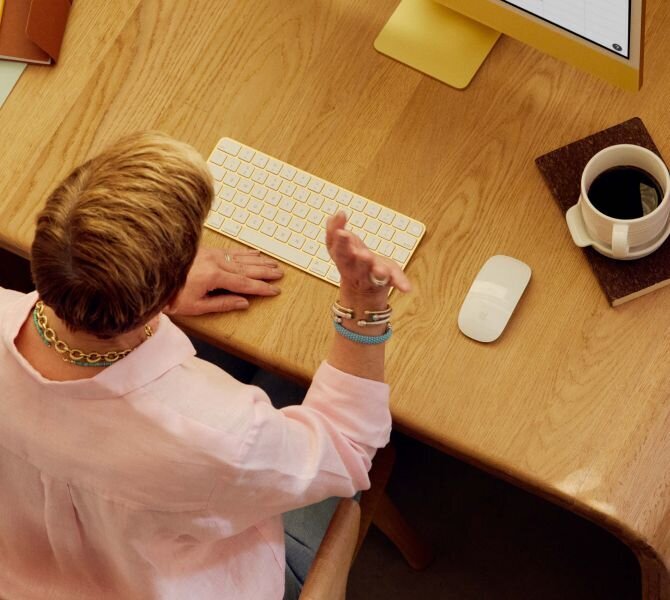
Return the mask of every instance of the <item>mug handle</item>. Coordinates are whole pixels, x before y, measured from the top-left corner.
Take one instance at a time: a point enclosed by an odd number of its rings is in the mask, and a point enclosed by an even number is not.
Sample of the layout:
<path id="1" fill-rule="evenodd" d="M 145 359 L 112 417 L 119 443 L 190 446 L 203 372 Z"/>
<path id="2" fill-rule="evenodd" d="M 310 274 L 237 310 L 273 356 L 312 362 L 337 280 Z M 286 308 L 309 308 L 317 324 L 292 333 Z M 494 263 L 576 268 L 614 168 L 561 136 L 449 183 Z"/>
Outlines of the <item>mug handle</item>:
<path id="1" fill-rule="evenodd" d="M 628 230 L 629 228 L 627 224 L 614 224 L 612 231 L 612 253 L 615 258 L 626 258 L 629 253 Z"/>

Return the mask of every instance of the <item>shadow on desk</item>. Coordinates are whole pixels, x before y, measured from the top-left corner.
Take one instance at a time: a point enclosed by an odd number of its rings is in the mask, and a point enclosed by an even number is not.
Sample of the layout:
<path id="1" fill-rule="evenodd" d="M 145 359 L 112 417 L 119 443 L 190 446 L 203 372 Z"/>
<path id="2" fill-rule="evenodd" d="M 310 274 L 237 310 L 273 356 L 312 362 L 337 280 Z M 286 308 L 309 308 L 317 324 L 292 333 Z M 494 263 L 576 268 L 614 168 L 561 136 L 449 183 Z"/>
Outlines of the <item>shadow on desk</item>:
<path id="1" fill-rule="evenodd" d="M 397 459 L 387 490 L 392 499 L 422 537 L 432 545 L 436 553 L 435 561 L 424 571 L 417 573 L 410 570 L 382 534 L 371 528 L 350 574 L 348 600 L 408 600 L 416 598 L 431 600 L 635 600 L 640 598 L 640 570 L 634 554 L 614 536 L 578 516 L 407 437 L 394 433 Z"/>

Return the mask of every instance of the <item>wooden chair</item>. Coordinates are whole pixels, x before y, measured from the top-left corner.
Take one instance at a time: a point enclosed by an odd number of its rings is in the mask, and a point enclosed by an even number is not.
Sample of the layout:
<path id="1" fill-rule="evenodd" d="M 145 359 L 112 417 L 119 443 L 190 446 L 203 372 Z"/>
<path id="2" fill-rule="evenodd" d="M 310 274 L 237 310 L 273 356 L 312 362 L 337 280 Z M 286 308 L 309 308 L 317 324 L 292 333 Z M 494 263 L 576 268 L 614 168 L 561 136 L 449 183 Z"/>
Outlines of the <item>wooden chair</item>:
<path id="1" fill-rule="evenodd" d="M 300 600 L 345 600 L 348 576 L 358 542 L 361 511 L 358 503 L 351 499 L 341 499 L 333 516 L 312 564 L 300 596 Z"/>
<path id="2" fill-rule="evenodd" d="M 371 488 L 362 495 L 360 504 L 351 499 L 341 499 L 328 527 L 309 572 L 300 596 L 300 600 L 344 600 L 350 567 L 363 542 L 370 525 L 374 523 L 396 546 L 413 569 L 420 570 L 426 567 L 432 561 L 433 555 L 432 549 L 418 537 L 387 495 L 385 489 L 395 461 L 395 449 L 390 445 L 377 452 L 370 475 Z"/>

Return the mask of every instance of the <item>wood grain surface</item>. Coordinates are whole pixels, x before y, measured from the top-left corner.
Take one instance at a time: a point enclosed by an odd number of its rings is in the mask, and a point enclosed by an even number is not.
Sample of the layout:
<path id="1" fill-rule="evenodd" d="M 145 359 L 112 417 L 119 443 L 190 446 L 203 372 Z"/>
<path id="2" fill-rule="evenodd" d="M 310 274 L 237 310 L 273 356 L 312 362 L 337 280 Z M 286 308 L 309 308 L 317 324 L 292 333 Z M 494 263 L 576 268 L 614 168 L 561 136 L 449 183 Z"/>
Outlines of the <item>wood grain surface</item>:
<path id="1" fill-rule="evenodd" d="M 667 597 L 670 556 L 670 370 L 664 362 L 670 351 L 670 287 L 612 310 L 580 250 L 573 245 L 561 214 L 533 161 L 539 155 L 634 116 L 641 116 L 664 157 L 670 156 L 670 68 L 670 3 L 648 0 L 645 82 L 639 94 L 625 92 L 508 38 L 501 39 L 467 91 L 457 91 L 374 52 L 372 42 L 394 8 L 395 1 L 319 0 L 228 2 L 159 0 L 74 3 L 59 64 L 54 68 L 30 66 L 0 112 L 0 245 L 27 257 L 36 215 L 50 189 L 77 164 L 120 135 L 141 128 L 157 128 L 185 140 L 207 155 L 220 136 L 232 137 L 426 222 L 428 232 L 406 271 L 415 286 L 411 295 L 392 294 L 395 334 L 387 349 L 395 427 L 597 521 L 629 543 L 640 559 L 648 597 Z M 183 320 L 182 325 L 244 357 L 307 383 L 321 360 L 332 332 L 327 309 L 337 292 L 332 286 L 288 267 L 280 297 L 254 300 L 248 312 Z M 534 272 L 529 286 L 500 341 L 486 346 L 460 334 L 456 322 L 459 307 L 478 269 L 493 254 L 508 254 L 527 262 Z M 203 240 L 210 245 L 233 245 L 225 238 L 207 230 Z"/>

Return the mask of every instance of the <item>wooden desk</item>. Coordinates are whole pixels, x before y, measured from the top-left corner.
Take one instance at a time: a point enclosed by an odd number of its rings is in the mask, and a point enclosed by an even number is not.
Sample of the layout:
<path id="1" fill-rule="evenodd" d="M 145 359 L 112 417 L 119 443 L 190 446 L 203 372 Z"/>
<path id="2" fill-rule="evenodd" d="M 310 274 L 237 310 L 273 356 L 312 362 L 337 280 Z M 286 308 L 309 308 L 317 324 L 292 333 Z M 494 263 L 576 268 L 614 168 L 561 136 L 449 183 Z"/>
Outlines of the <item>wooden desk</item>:
<path id="1" fill-rule="evenodd" d="M 573 246 L 564 222 L 532 161 L 542 153 L 636 115 L 642 117 L 663 154 L 670 159 L 669 97 L 670 5 L 662 0 L 647 1 L 646 85 L 638 95 L 624 92 L 514 41 L 503 38 L 468 90 L 460 93 L 375 53 L 371 44 L 396 2 L 258 0 L 254 2 L 164 1 L 101 1 L 75 4 L 60 63 L 56 68 L 30 67 L 0 112 L 0 245 L 27 256 L 35 215 L 52 185 L 87 156 L 121 134 L 140 128 L 159 128 L 190 142 L 206 155 L 221 135 L 230 135 L 426 222 L 429 232 L 407 271 L 416 286 L 413 294 L 394 298 L 396 335 L 388 347 L 388 376 L 393 389 L 392 410 L 398 428 L 581 514 L 612 531 L 631 546 L 641 561 L 647 597 L 667 597 L 670 556 L 670 377 L 666 359 L 670 353 L 670 287 L 611 310 L 580 251 Z M 326 309 L 336 292 L 331 286 L 289 268 L 278 298 L 255 301 L 247 313 L 183 321 L 188 327 L 239 354 L 306 382 L 320 361 L 332 332 Z M 519 257 L 533 267 L 533 279 L 503 338 L 493 345 L 480 345 L 460 335 L 456 323 L 458 308 L 478 268 L 497 252 Z M 205 243 L 226 245 L 226 239 L 206 231 Z"/>

